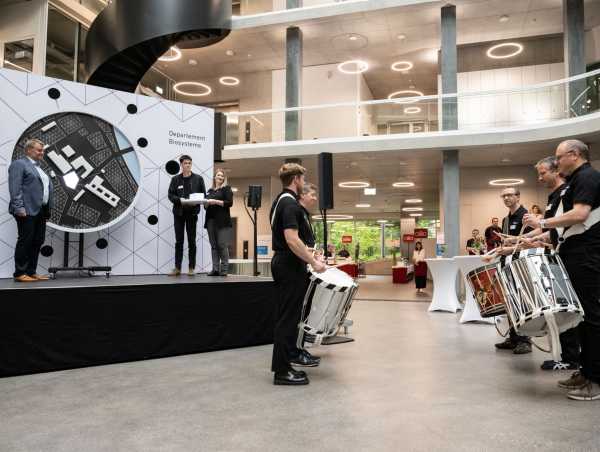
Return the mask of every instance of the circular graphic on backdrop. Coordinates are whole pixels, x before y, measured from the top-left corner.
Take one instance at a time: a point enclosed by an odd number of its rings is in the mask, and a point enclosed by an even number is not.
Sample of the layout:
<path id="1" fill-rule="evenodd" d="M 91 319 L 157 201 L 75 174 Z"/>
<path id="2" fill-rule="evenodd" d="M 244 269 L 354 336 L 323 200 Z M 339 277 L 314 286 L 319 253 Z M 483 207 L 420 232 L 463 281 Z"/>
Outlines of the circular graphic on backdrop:
<path id="1" fill-rule="evenodd" d="M 14 150 L 12 160 L 25 157 L 24 148 L 27 139 L 34 138 L 41 140 L 45 145 L 45 154 L 41 167 L 50 178 L 53 188 L 53 202 L 49 225 L 65 232 L 89 232 L 101 230 L 118 222 L 133 207 L 139 188 L 141 173 L 139 161 L 132 145 L 122 132 L 104 120 L 88 114 L 67 112 L 47 116 L 31 125 L 20 137 Z"/>

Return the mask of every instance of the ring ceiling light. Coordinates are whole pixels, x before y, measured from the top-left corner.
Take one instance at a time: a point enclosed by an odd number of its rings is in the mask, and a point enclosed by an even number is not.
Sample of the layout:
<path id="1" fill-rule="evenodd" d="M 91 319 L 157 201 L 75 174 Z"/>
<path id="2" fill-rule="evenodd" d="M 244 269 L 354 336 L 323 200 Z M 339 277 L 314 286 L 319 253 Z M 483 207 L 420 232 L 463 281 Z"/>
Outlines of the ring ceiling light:
<path id="1" fill-rule="evenodd" d="M 407 199 L 403 202 L 410 204 L 422 203 L 423 202 L 422 199 L 415 198 L 413 199 Z"/>
<path id="2" fill-rule="evenodd" d="M 421 112 L 421 109 L 422 108 L 414 106 L 416 107 L 408 107 L 404 109 L 404 113 L 407 114 L 416 114 Z"/>
<path id="3" fill-rule="evenodd" d="M 206 96 L 212 93 L 212 89 L 207 85 L 202 83 L 190 81 L 185 82 L 181 82 L 177 83 L 173 86 L 174 91 L 180 94 L 193 97 L 199 97 Z M 203 88 L 206 91 L 202 92 L 191 92 L 185 91 L 181 88 L 185 86 L 191 86 Z"/>
<path id="4" fill-rule="evenodd" d="M 342 188 L 365 188 L 370 186 L 371 185 L 367 182 L 355 181 L 349 181 L 345 182 L 341 182 L 337 185 Z"/>
<path id="5" fill-rule="evenodd" d="M 167 54 L 157 59 L 160 61 L 166 62 L 170 62 L 178 60 L 182 57 L 182 53 L 180 49 L 175 46 L 172 46 Z"/>
<path id="6" fill-rule="evenodd" d="M 388 223 L 388 220 L 380 219 L 381 220 L 377 220 L 376 222 L 381 224 L 385 224 Z"/>
<path id="7" fill-rule="evenodd" d="M 414 187 L 415 184 L 412 182 L 397 182 L 392 184 L 392 186 L 396 188 L 403 188 Z"/>
<path id="8" fill-rule="evenodd" d="M 408 71 L 414 67 L 413 63 L 409 61 L 397 61 L 399 62 L 394 62 L 391 66 L 391 70 L 399 72 L 403 72 Z"/>
<path id="9" fill-rule="evenodd" d="M 355 205 L 355 207 L 360 208 L 370 208 L 371 206 L 370 204 L 366 203 L 359 203 Z"/>
<path id="10" fill-rule="evenodd" d="M 487 50 L 487 57 L 494 59 L 503 59 L 512 57 L 517 55 L 521 53 L 524 48 L 522 44 L 513 42 L 503 43 L 495 45 L 491 47 Z M 495 53 L 496 50 L 501 49 L 506 49 L 504 48 L 510 49 L 514 49 L 510 52 L 505 54 L 499 54 Z"/>
<path id="11" fill-rule="evenodd" d="M 424 214 L 420 213 L 412 213 L 410 214 L 409 215 L 409 216 L 414 217 L 420 217 Z"/>
<path id="12" fill-rule="evenodd" d="M 414 103 L 418 101 L 418 99 L 403 100 L 403 98 L 408 97 L 420 97 L 424 96 L 424 92 L 413 90 L 401 90 L 391 93 L 388 97 L 388 99 L 395 100 L 399 103 Z M 399 95 L 404 95 L 399 98 L 397 96 Z"/>
<path id="13" fill-rule="evenodd" d="M 369 66 L 367 62 L 360 60 L 351 60 L 340 63 L 337 67 L 339 71 L 345 74 L 357 74 L 362 73 L 368 70 Z M 355 69 L 347 69 L 346 66 L 351 66 L 355 66 Z"/>
<path id="14" fill-rule="evenodd" d="M 496 186 L 508 186 L 519 185 L 524 183 L 524 179 L 514 178 L 507 178 L 505 179 L 499 179 L 491 180 L 489 181 L 489 185 Z"/>
<path id="15" fill-rule="evenodd" d="M 401 211 L 408 212 L 422 212 L 423 210 L 423 208 L 421 207 L 406 207 L 401 209 L 403 210 Z"/>
<path id="16" fill-rule="evenodd" d="M 353 215 L 334 214 L 330 214 L 328 215 L 327 216 L 328 222 L 330 221 L 334 221 L 349 220 L 353 219 Z M 324 216 L 320 215 L 313 215 L 312 218 L 316 220 L 322 220 Z"/>
<path id="17" fill-rule="evenodd" d="M 226 86 L 235 86 L 240 84 L 240 80 L 238 78 L 230 76 L 224 76 L 219 79 L 219 83 Z"/>

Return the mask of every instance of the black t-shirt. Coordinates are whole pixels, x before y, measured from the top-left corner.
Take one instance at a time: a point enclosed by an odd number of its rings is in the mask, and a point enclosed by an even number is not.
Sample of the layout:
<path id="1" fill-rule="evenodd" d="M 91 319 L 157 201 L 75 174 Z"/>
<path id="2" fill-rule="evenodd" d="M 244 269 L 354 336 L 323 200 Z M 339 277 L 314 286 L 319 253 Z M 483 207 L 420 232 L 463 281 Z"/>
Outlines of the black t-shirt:
<path id="1" fill-rule="evenodd" d="M 558 208 L 560 204 L 562 191 L 566 188 L 566 184 L 563 184 L 555 190 L 548 196 L 548 200 L 546 209 L 544 214 L 544 218 L 546 219 L 554 217 Z M 544 229 L 544 232 L 549 230 L 551 243 L 556 247 L 558 243 L 558 234 L 556 229 Z"/>
<path id="2" fill-rule="evenodd" d="M 191 179 L 192 179 L 191 175 L 187 177 L 183 177 L 183 198 L 189 199 L 190 195 L 192 191 L 191 184 Z"/>
<path id="3" fill-rule="evenodd" d="M 272 226 L 272 247 L 275 252 L 284 253 L 292 255 L 299 260 L 293 253 L 287 244 L 284 234 L 284 229 L 289 229 L 300 230 L 300 226 L 304 221 L 304 211 L 297 200 L 297 196 L 292 190 L 284 189 L 284 191 L 277 196 L 274 201 L 271 208 L 269 218 L 273 218 L 274 210 L 277 205 L 277 208 Z M 292 197 L 282 195 L 286 193 L 292 195 Z"/>
<path id="4" fill-rule="evenodd" d="M 299 236 L 305 245 L 310 248 L 314 248 L 315 244 L 315 238 L 314 233 L 310 219 L 310 215 L 308 211 L 301 205 L 300 206 L 303 213 L 303 217 L 304 221 L 300 224 L 299 231 Z"/>
<path id="5" fill-rule="evenodd" d="M 523 224 L 523 216 L 529 212 L 522 205 L 512 214 L 507 215 L 509 216 L 503 218 L 502 225 L 502 232 L 507 235 L 516 236 L 520 235 Z M 530 232 L 533 229 L 527 226 L 523 232 L 524 233 Z"/>
<path id="6" fill-rule="evenodd" d="M 473 238 L 469 238 L 466 244 L 467 249 L 468 248 L 471 248 L 476 249 L 476 240 Z M 469 255 L 476 255 L 476 253 L 474 251 L 470 250 L 468 250 Z M 481 249 L 479 249 L 479 254 L 483 254 L 483 250 Z"/>
<path id="7" fill-rule="evenodd" d="M 591 206 L 592 211 L 596 208 L 600 207 L 600 172 L 596 171 L 589 163 L 585 163 L 571 174 L 567 179 L 566 187 L 562 196 L 563 212 L 567 212 L 573 209 L 575 204 L 583 204 Z M 565 251 L 584 248 L 591 246 L 600 246 L 600 221 L 583 233 L 567 238 L 561 246 L 561 251 Z"/>

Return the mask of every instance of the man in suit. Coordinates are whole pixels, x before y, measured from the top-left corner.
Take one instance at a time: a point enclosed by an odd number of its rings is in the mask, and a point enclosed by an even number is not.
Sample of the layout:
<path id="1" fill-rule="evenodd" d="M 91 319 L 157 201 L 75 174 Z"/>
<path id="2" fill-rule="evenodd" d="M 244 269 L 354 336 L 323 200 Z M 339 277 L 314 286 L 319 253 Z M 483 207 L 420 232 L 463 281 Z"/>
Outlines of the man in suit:
<path id="1" fill-rule="evenodd" d="M 10 165 L 8 170 L 10 199 L 9 206 L 9 213 L 14 216 L 17 223 L 18 237 L 15 249 L 15 265 L 14 280 L 18 282 L 31 282 L 50 279 L 45 275 L 37 275 L 37 266 L 40 249 L 45 239 L 46 222 L 50 217 L 53 187 L 49 177 L 39 165 L 44 156 L 44 143 L 36 139 L 29 139 L 25 145 L 25 157 L 14 161 Z"/>
<path id="2" fill-rule="evenodd" d="M 200 175 L 192 173 L 192 158 L 188 155 L 182 155 L 179 160 L 181 168 L 181 173 L 173 177 L 169 186 L 168 195 L 169 199 L 173 204 L 174 224 L 176 241 L 175 248 L 175 268 L 168 274 L 171 276 L 179 276 L 181 273 L 181 268 L 183 256 L 184 235 L 184 231 L 187 231 L 188 245 L 188 275 L 192 277 L 195 273 L 196 253 L 196 232 L 198 217 L 200 210 L 200 205 L 188 205 L 182 204 L 181 199 L 188 199 L 192 193 L 201 193 L 206 194 L 205 184 L 203 179 Z"/>

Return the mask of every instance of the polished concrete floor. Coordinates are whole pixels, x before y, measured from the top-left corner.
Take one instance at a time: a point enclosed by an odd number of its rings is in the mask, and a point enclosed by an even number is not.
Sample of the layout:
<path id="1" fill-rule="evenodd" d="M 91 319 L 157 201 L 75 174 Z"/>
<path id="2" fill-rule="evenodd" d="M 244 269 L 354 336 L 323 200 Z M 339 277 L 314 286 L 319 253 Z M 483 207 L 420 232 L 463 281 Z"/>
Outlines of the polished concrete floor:
<path id="1" fill-rule="evenodd" d="M 367 275 L 366 277 L 357 279 L 359 285 L 359 289 L 355 297 L 360 300 L 393 301 L 423 301 L 429 303 L 431 302 L 433 291 L 433 286 L 432 281 L 427 281 L 427 287 L 423 293 L 417 293 L 414 280 L 404 284 L 394 284 L 391 275 Z"/>
<path id="2" fill-rule="evenodd" d="M 539 363 L 548 356 L 540 352 L 519 356 L 495 351 L 492 344 L 499 339 L 493 327 L 479 324 L 460 325 L 455 314 L 427 312 L 427 303 L 356 302 L 349 314 L 355 323 L 350 332 L 357 341 L 313 350 L 324 358 L 321 367 L 309 370 L 311 385 L 303 387 L 275 387 L 269 370 L 271 346 L 233 350 L 27 376 L 0 379 L 0 451 L 187 451 L 520 451 L 597 451 L 600 447 L 600 402 L 570 402 L 554 382 L 568 374 L 539 371 Z"/>

